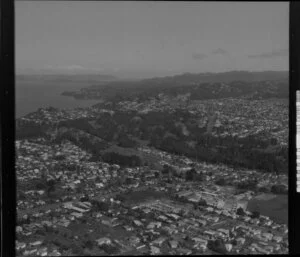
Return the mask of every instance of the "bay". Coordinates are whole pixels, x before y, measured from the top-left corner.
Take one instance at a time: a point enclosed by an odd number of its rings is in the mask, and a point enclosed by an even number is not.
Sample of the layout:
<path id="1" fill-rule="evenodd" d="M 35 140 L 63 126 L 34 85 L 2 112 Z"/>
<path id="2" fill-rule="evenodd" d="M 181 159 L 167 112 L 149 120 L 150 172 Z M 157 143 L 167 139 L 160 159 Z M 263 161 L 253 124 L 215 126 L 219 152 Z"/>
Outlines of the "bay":
<path id="1" fill-rule="evenodd" d="M 84 107 L 88 107 L 100 102 L 99 100 L 79 100 L 72 97 L 66 96 L 62 96 L 61 93 L 65 91 L 76 91 L 91 84 L 80 81 L 76 82 L 72 81 L 39 80 L 17 79 L 16 82 L 15 93 L 16 91 L 15 100 L 15 111 L 16 109 L 15 117 L 19 118 L 29 113 L 37 111 L 38 108 L 43 108 L 51 106 L 55 108 L 69 108 Z"/>

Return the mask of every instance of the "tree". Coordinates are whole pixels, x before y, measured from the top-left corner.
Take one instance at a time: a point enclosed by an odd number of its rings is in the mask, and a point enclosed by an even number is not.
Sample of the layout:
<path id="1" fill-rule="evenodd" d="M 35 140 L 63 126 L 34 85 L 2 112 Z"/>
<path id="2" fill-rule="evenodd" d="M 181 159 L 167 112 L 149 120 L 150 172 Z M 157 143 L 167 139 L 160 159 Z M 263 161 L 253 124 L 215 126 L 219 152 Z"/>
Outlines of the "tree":
<path id="1" fill-rule="evenodd" d="M 194 168 L 192 169 L 187 171 L 186 174 L 186 181 L 193 181 L 196 175 L 196 172 Z"/>
<path id="2" fill-rule="evenodd" d="M 162 171 L 162 175 L 169 175 L 170 171 L 170 166 L 169 166 L 165 164 L 164 163 Z"/>
<path id="3" fill-rule="evenodd" d="M 50 181 L 49 179 L 46 183 L 46 191 L 48 197 L 52 191 L 53 192 L 54 192 L 56 188 L 55 189 L 56 183 L 56 181 L 52 179 Z"/>
<path id="4" fill-rule="evenodd" d="M 22 191 L 18 192 L 18 199 L 21 200 L 25 200 L 27 198 L 26 194 Z"/>
<path id="5" fill-rule="evenodd" d="M 232 245 L 235 246 L 237 245 L 237 240 L 235 239 L 231 241 Z"/>
<path id="6" fill-rule="evenodd" d="M 277 145 L 278 144 L 278 140 L 275 138 L 271 138 L 270 140 L 270 144 L 273 145 Z"/>
<path id="7" fill-rule="evenodd" d="M 96 210 L 101 211 L 108 211 L 110 206 L 107 202 L 101 201 L 97 201 L 93 203 L 95 204 L 93 205 Z"/>
<path id="8" fill-rule="evenodd" d="M 87 194 L 83 196 L 80 200 L 80 201 L 84 202 L 89 201 L 89 196 Z"/>
<path id="9" fill-rule="evenodd" d="M 159 178 L 159 172 L 156 171 L 154 174 L 155 176 L 155 178 Z"/>
<path id="10" fill-rule="evenodd" d="M 133 182 L 132 178 L 128 177 L 126 177 L 125 182 L 127 185 L 134 183 Z"/>
<path id="11" fill-rule="evenodd" d="M 84 251 L 83 250 L 78 244 L 73 243 L 70 248 L 71 248 L 73 253 L 79 256 L 83 256 Z"/>
<path id="12" fill-rule="evenodd" d="M 287 193 L 287 189 L 286 189 L 285 185 L 273 185 L 271 188 L 271 192 L 275 194 L 285 194 Z"/>
<path id="13" fill-rule="evenodd" d="M 84 242 L 84 246 L 89 249 L 92 249 L 94 245 L 93 241 L 92 241 L 89 239 Z"/>
<path id="14" fill-rule="evenodd" d="M 208 243 L 208 248 L 214 251 L 222 254 L 226 254 L 227 252 L 224 242 L 220 239 L 218 239 L 214 241 L 212 240 L 211 239 Z"/>
<path id="15" fill-rule="evenodd" d="M 207 202 L 203 199 L 201 199 L 198 203 L 199 206 L 207 206 Z"/>
<path id="16" fill-rule="evenodd" d="M 145 182 L 146 180 L 145 173 L 142 173 L 140 176 L 140 178 L 141 182 Z"/>
<path id="17" fill-rule="evenodd" d="M 37 190 L 41 190 L 45 189 L 46 186 L 44 182 L 40 181 L 38 181 L 35 185 L 35 189 Z"/>
<path id="18" fill-rule="evenodd" d="M 251 216 L 253 219 L 261 217 L 260 216 L 260 212 L 258 211 L 254 211 L 253 213 L 252 211 L 252 216 Z"/>
<path id="19" fill-rule="evenodd" d="M 236 213 L 238 214 L 236 215 L 244 216 L 245 214 L 244 210 L 242 210 L 244 209 L 240 207 L 238 208 Z"/>
<path id="20" fill-rule="evenodd" d="M 259 192 L 268 193 L 270 192 L 269 188 L 265 187 L 262 187 L 258 188 L 258 190 Z"/>
<path id="21" fill-rule="evenodd" d="M 226 185 L 226 182 L 224 178 L 222 178 L 218 179 L 215 183 L 217 185 L 222 186 Z"/>
<path id="22" fill-rule="evenodd" d="M 255 190 L 257 186 L 257 181 L 255 180 L 251 180 L 253 181 L 241 182 L 237 185 L 238 190 L 239 189 L 254 190 Z"/>
<path id="23" fill-rule="evenodd" d="M 196 181 L 200 182 L 204 181 L 205 175 L 201 172 L 200 174 L 196 174 L 195 179 Z"/>
<path id="24" fill-rule="evenodd" d="M 100 247 L 107 253 L 111 255 L 113 255 L 117 253 L 118 253 L 118 248 L 115 246 L 110 245 L 106 244 L 105 244 Z"/>
<path id="25" fill-rule="evenodd" d="M 119 193 L 116 197 L 116 200 L 118 200 L 122 202 L 126 200 L 126 197 L 124 195 L 120 194 Z"/>
<path id="26" fill-rule="evenodd" d="M 53 159 L 59 161 L 65 160 L 66 157 L 63 155 L 57 155 L 56 157 L 55 155 Z"/>
<path id="27" fill-rule="evenodd" d="M 180 209 L 179 213 L 177 213 L 181 216 L 183 216 L 185 213 L 184 209 Z"/>

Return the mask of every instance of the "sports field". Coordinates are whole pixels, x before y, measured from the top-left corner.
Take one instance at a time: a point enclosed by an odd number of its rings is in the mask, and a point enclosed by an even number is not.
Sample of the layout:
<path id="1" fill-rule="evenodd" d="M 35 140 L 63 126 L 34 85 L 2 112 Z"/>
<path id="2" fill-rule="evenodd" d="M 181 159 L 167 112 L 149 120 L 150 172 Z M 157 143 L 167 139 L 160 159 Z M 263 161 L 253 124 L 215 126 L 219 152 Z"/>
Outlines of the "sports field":
<path id="1" fill-rule="evenodd" d="M 251 211 L 258 211 L 263 215 L 268 216 L 275 221 L 279 223 L 283 223 L 287 224 L 288 222 L 288 196 L 286 195 L 279 195 L 272 197 L 268 195 L 261 195 L 261 196 L 254 198 L 248 202 L 248 210 Z"/>

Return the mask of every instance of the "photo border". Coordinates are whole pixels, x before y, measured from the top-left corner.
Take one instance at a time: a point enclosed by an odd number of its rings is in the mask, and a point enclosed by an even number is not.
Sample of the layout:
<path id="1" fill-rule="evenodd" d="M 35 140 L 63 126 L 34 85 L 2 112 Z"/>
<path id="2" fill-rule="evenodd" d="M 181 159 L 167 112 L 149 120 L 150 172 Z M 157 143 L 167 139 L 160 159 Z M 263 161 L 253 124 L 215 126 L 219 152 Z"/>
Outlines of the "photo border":
<path id="1" fill-rule="evenodd" d="M 1 80 L 0 107 L 1 137 L 0 151 L 1 175 L 0 179 L 1 185 L 1 256 L 15 256 L 15 245 L 16 205 L 16 184 L 15 161 L 15 9 L 15 0 L 4 0 L 0 2 L 0 20 L 1 24 L 0 35 Z M 294 1 L 290 3 L 290 25 L 289 29 L 290 33 L 289 40 L 290 40 L 289 59 L 290 66 L 289 73 L 289 162 L 289 186 L 288 213 L 289 219 L 288 223 L 289 237 L 289 253 L 292 254 L 300 253 L 300 213 L 300 193 L 296 193 L 296 103 L 296 90 L 300 90 L 299 78 L 300 68 L 299 64 L 300 60 L 300 29 L 299 25 L 300 3 Z"/>

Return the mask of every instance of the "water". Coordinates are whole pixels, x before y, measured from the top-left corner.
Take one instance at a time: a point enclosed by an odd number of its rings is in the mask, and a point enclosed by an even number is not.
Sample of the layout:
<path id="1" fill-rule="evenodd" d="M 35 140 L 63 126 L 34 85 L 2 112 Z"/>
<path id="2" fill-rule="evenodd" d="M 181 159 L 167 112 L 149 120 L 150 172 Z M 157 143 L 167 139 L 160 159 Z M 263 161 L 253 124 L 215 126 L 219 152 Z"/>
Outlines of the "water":
<path id="1" fill-rule="evenodd" d="M 57 108 L 67 108 L 84 107 L 88 107 L 93 105 L 99 102 L 98 100 L 77 100 L 72 97 L 62 96 L 61 93 L 65 91 L 74 91 L 86 86 L 88 86 L 87 84 L 70 82 L 48 81 L 42 81 L 16 80 L 16 118 L 18 118 L 35 111 L 39 108 L 43 108 L 51 106 Z"/>

